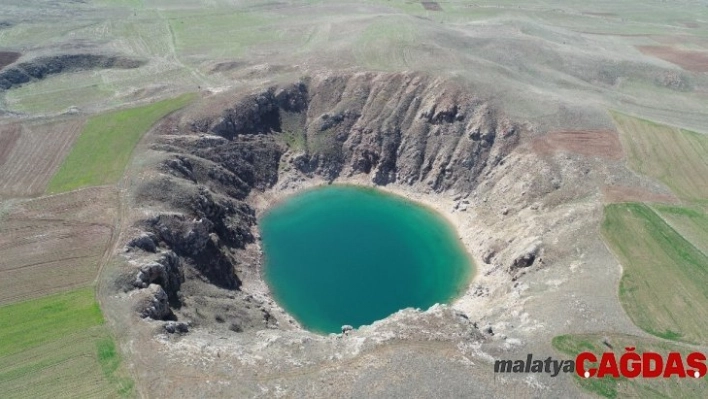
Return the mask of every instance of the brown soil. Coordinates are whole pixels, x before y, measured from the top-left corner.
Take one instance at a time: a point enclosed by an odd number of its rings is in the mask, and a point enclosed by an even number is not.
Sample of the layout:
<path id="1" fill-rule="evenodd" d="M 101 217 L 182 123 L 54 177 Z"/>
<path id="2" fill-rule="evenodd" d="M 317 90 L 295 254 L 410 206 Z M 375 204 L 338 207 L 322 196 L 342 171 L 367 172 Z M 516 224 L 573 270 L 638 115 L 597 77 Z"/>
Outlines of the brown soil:
<path id="1" fill-rule="evenodd" d="M 2 166 L 7 160 L 10 154 L 18 140 L 21 134 L 20 132 L 20 128 L 18 125 L 0 126 L 0 166 Z"/>
<path id="2" fill-rule="evenodd" d="M 636 46 L 643 54 L 653 56 L 675 64 L 686 70 L 696 72 L 708 72 L 708 52 L 702 52 L 681 50 L 668 46 Z"/>
<path id="3" fill-rule="evenodd" d="M 618 186 L 604 186 L 602 190 L 604 197 L 604 201 L 608 203 L 629 202 L 649 202 L 672 203 L 678 203 L 679 201 L 675 196 L 671 195 L 654 193 L 638 187 Z"/>
<path id="4" fill-rule="evenodd" d="M 421 3 L 424 8 L 429 11 L 442 11 L 442 9 L 438 2 L 430 1 L 422 1 Z"/>
<path id="5" fill-rule="evenodd" d="M 20 53 L 14 52 L 4 52 L 0 51 L 0 69 L 4 68 L 6 66 L 15 62 L 21 55 Z"/>
<path id="6" fill-rule="evenodd" d="M 541 155 L 550 155 L 558 151 L 574 153 L 590 157 L 596 157 L 617 160 L 622 158 L 623 153 L 617 133 L 610 131 L 599 131 L 580 130 L 576 131 L 564 131 L 552 132 L 533 140 L 531 144 L 534 151 Z"/>

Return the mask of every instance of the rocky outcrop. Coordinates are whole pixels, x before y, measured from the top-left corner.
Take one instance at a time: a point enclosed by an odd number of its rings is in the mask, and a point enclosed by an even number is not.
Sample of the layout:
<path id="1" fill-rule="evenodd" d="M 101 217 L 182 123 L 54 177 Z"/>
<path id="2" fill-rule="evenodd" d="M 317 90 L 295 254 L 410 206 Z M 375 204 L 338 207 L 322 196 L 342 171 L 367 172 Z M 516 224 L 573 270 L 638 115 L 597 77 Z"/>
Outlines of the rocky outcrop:
<path id="1" fill-rule="evenodd" d="M 513 256 L 513 260 L 511 265 L 511 269 L 525 268 L 533 265 L 541 250 L 541 245 L 540 241 L 534 241 L 529 244 L 519 251 Z"/>
<path id="2" fill-rule="evenodd" d="M 139 249 L 148 252 L 154 253 L 157 249 L 156 244 L 156 238 L 154 234 L 150 233 L 143 233 L 130 240 L 127 245 L 127 250 L 135 249 Z"/>
<path id="3" fill-rule="evenodd" d="M 0 74 L 0 90 L 7 90 L 35 80 L 39 80 L 51 75 L 67 72 L 96 69 L 108 69 L 112 68 L 121 69 L 128 69 L 137 68 L 145 63 L 139 60 L 124 57 L 89 54 L 63 54 L 63 55 L 39 57 L 29 61 L 20 63 L 13 67 L 4 69 Z"/>
<path id="4" fill-rule="evenodd" d="M 167 294 L 162 287 L 156 284 L 151 284 L 145 289 L 141 290 L 137 293 L 136 310 L 141 317 L 156 320 L 166 320 L 172 318 L 173 314 L 168 302 L 168 298 Z"/>
<path id="5" fill-rule="evenodd" d="M 167 321 L 163 327 L 164 331 L 170 334 L 183 334 L 189 332 L 189 324 L 182 322 L 171 321 Z"/>
<path id="6" fill-rule="evenodd" d="M 146 288 L 152 284 L 156 284 L 162 287 L 170 299 L 170 303 L 174 303 L 177 299 L 177 294 L 184 279 L 183 273 L 179 265 L 179 259 L 173 251 L 168 251 L 161 254 L 156 261 L 146 264 L 140 267 L 133 285 L 137 288 Z"/>

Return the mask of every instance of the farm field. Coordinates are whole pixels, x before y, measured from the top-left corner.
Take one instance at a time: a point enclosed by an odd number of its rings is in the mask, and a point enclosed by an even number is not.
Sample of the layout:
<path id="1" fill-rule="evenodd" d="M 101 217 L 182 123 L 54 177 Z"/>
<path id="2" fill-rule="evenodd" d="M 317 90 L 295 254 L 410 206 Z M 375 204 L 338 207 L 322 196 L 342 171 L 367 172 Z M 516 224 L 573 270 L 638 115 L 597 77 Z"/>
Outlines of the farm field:
<path id="1" fill-rule="evenodd" d="M 606 398 L 626 398 L 630 397 L 653 398 L 678 398 L 701 397 L 703 392 L 708 389 L 708 380 L 704 377 L 699 383 L 692 379 L 680 379 L 673 377 L 669 379 L 660 378 L 650 379 L 646 378 L 630 379 L 623 378 L 617 379 L 610 377 L 602 379 L 582 379 L 573 373 L 573 379 L 585 390 Z M 587 351 L 597 354 L 605 352 L 614 352 L 618 358 L 624 353 L 625 347 L 636 347 L 636 353 L 652 351 L 665 355 L 670 352 L 679 352 L 686 354 L 694 351 L 694 348 L 650 338 L 619 334 L 602 335 L 598 334 L 572 334 L 557 336 L 552 340 L 553 348 L 573 359 L 578 353 Z M 609 343 L 613 348 L 608 347 L 603 341 Z"/>
<path id="2" fill-rule="evenodd" d="M 122 371 L 118 371 L 120 361 L 111 338 L 103 325 L 103 317 L 94 297 L 94 290 L 91 285 L 80 289 L 4 306 L 0 306 L 0 336 L 4 337 L 0 344 L 0 390 L 5 398 L 38 397 L 116 397 L 127 396 L 132 393 L 132 382 L 121 375 Z"/>
<path id="3" fill-rule="evenodd" d="M 667 224 L 659 215 L 646 205 L 635 203 L 609 205 L 605 207 L 605 217 L 602 227 L 602 235 L 624 268 L 619 288 L 620 301 L 628 315 L 636 325 L 649 333 L 666 339 L 701 344 L 708 344 L 708 308 L 697 304 L 708 304 L 708 257 Z"/>
<path id="4" fill-rule="evenodd" d="M 4 338 L 0 344 L 0 356 L 7 356 L 56 339 L 65 335 L 96 325 L 100 325 L 103 321 L 100 309 L 94 299 L 93 289 L 91 287 L 3 306 L 0 310 L 0 334 Z"/>
<path id="5" fill-rule="evenodd" d="M 39 297 L 92 283 L 96 278 L 100 260 L 112 235 L 113 220 L 116 215 L 117 199 L 115 190 L 109 187 L 80 190 L 75 192 L 14 203 L 0 219 L 0 305 L 26 299 Z"/>
<path id="6" fill-rule="evenodd" d="M 660 204 L 655 204 L 650 206 L 674 229 L 704 254 L 708 256 L 708 215 L 704 209 L 698 207 L 694 208 L 685 207 L 671 206 Z"/>
<path id="7" fill-rule="evenodd" d="M 663 125 L 618 113 L 612 113 L 613 117 L 620 132 L 620 139 L 632 169 L 647 176 L 657 179 L 666 185 L 681 199 L 693 202 L 708 202 L 708 136 L 673 127 Z"/>
<path id="8" fill-rule="evenodd" d="M 537 139 L 532 142 L 532 148 L 538 153 L 542 155 L 548 155 L 558 152 L 568 152 L 580 154 L 584 156 L 605 158 L 613 160 L 621 159 L 623 155 L 622 149 L 616 133 L 611 131 L 561 131 L 559 132 L 551 132 Z"/>
<path id="9" fill-rule="evenodd" d="M 639 46 L 639 49 L 642 53 L 651 55 L 662 59 L 680 66 L 684 69 L 699 72 L 708 72 L 708 53 L 704 52 L 698 52 L 682 50 L 667 46 Z"/>
<path id="10" fill-rule="evenodd" d="M 41 195 L 45 190 L 46 186 L 79 135 L 86 119 L 78 117 L 71 117 L 49 122 L 45 121 L 20 123 L 7 125 L 0 127 L 0 197 L 23 197 Z"/>
<path id="11" fill-rule="evenodd" d="M 102 114 L 89 119 L 71 151 L 49 183 L 47 193 L 57 193 L 73 190 L 81 187 L 111 184 L 117 182 L 123 174 L 125 168 L 135 146 L 143 135 L 147 131 L 160 119 L 169 113 L 182 107 L 193 99 L 193 95 L 186 94 L 179 97 L 139 107 Z"/>

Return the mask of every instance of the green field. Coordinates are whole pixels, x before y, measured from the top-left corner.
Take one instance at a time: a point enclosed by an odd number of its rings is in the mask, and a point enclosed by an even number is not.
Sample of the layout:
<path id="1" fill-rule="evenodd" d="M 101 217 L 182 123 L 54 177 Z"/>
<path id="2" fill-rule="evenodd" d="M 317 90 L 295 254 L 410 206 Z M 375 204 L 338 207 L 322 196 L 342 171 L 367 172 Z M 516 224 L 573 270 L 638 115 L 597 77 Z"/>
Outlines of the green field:
<path id="1" fill-rule="evenodd" d="M 611 113 L 620 133 L 620 138 L 623 147 L 628 156 L 629 165 L 634 170 L 647 176 L 657 179 L 668 186 L 677 196 L 686 201 L 705 203 L 708 199 L 708 136 L 706 135 L 659 124 L 618 113 Z"/>
<path id="2" fill-rule="evenodd" d="M 188 104 L 195 96 L 188 94 L 176 98 L 162 101 L 144 106 L 102 114 L 89 119 L 71 151 L 49 183 L 47 193 L 56 193 L 70 191 L 81 187 L 111 184 L 117 182 L 122 176 L 134 148 L 144 133 L 148 131 L 157 121 L 166 115 Z"/>
<path id="3" fill-rule="evenodd" d="M 0 343 L 0 356 L 6 356 L 83 329 L 102 324 L 103 320 L 100 310 L 94 299 L 92 288 L 83 289 L 9 305 L 0 308 L 0 335 L 2 339 Z"/>
<path id="4" fill-rule="evenodd" d="M 607 377 L 602 379 L 583 379 L 573 374 L 575 381 L 584 389 L 602 397 L 611 398 L 701 398 L 708 389 L 708 380 L 704 378 L 698 382 L 692 378 L 682 379 L 675 377 L 668 379 L 661 378 L 649 379 L 640 378 L 632 379 Z M 614 352 L 618 358 L 624 353 L 625 347 L 636 347 L 636 352 L 654 351 L 663 355 L 674 351 L 686 354 L 691 352 L 695 349 L 655 339 L 616 334 L 606 336 L 608 342 L 612 348 L 603 343 L 605 336 L 594 334 L 580 335 L 573 334 L 554 337 L 552 343 L 555 349 L 568 356 L 563 359 L 573 359 L 579 352 L 589 351 L 599 356 L 604 352 Z"/>
<path id="5" fill-rule="evenodd" d="M 605 208 L 605 219 L 602 226 L 603 236 L 623 267 L 623 274 L 620 281 L 619 296 L 624 309 L 635 324 L 647 332 L 663 338 L 694 343 L 708 343 L 708 290 L 708 257 L 677 232 L 649 207 L 643 204 L 611 204 Z"/>
<path id="6" fill-rule="evenodd" d="M 119 371 L 120 361 L 112 339 L 103 325 L 103 317 L 94 297 L 93 287 L 81 289 L 0 307 L 0 391 L 3 397 L 118 397 L 132 396 L 134 384 Z"/>

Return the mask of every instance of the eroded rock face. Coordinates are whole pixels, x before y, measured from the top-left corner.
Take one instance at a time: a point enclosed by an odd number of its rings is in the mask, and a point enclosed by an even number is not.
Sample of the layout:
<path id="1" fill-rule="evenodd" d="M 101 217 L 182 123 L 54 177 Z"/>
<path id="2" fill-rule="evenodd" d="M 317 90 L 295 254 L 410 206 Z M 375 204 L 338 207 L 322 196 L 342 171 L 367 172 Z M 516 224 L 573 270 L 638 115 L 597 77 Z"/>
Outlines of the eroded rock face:
<path id="1" fill-rule="evenodd" d="M 144 263 L 136 272 L 136 288 L 158 283 L 170 298 L 184 298 L 185 309 L 175 310 L 177 315 L 237 331 L 276 326 L 280 323 L 262 302 L 253 306 L 238 291 L 242 284 L 234 266 L 250 270 L 257 276 L 257 265 L 247 245 L 254 242 L 255 212 L 247 200 L 252 190 L 266 191 L 277 183 L 281 172 L 304 179 L 317 178 L 333 181 L 340 177 L 364 175 L 377 185 L 395 183 L 411 185 L 428 192 L 471 193 L 488 170 L 499 164 L 518 142 L 518 127 L 504 118 L 491 106 L 454 83 L 414 73 L 394 74 L 359 73 L 350 75 L 330 75 L 305 79 L 300 82 L 239 96 L 218 110 L 208 104 L 197 114 L 184 113 L 177 127 L 155 130 L 170 133 L 155 136 L 151 148 L 163 154 L 163 161 L 135 192 L 137 207 L 169 209 L 151 214 L 135 225 L 146 234 L 131 241 L 130 246 L 149 252 L 173 254 L 177 261 Z M 227 295 L 220 291 L 209 295 L 210 288 L 193 288 L 202 283 L 235 293 Z M 285 135 L 299 138 L 299 145 L 286 142 Z M 214 318 L 202 315 L 208 310 L 214 312 Z M 191 288 L 184 292 L 185 280 Z M 233 308 L 240 303 L 245 309 Z"/>

